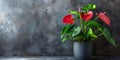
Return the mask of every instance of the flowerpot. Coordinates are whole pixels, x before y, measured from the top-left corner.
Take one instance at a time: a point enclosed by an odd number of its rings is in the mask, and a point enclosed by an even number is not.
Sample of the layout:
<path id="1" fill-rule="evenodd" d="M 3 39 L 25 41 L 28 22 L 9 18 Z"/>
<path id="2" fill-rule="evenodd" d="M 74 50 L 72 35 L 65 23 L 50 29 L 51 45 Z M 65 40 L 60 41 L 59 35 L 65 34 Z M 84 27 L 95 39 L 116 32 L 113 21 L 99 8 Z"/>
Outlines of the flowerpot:
<path id="1" fill-rule="evenodd" d="M 88 42 L 74 42 L 73 45 L 73 53 L 76 60 L 90 60 L 92 52 L 92 44 Z"/>

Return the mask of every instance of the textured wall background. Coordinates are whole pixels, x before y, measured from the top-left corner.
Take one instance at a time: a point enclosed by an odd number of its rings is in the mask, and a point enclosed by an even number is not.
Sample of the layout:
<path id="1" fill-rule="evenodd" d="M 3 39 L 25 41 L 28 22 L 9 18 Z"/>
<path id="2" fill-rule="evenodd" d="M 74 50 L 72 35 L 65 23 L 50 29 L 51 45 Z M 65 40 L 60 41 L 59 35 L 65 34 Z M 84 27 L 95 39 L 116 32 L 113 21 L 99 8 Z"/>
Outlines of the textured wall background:
<path id="1" fill-rule="evenodd" d="M 94 45 L 94 50 L 93 54 L 96 55 L 120 55 L 120 50 L 119 46 L 120 40 L 119 34 L 120 35 L 119 29 L 120 30 L 119 25 L 120 27 L 120 16 L 119 18 L 120 12 L 120 7 L 119 9 L 120 4 L 120 0 L 0 0 L 0 55 L 3 56 L 44 56 L 44 55 L 46 56 L 51 55 L 49 56 L 60 55 L 58 56 L 65 55 L 73 55 L 72 50 L 72 43 L 70 42 L 69 41 L 63 44 L 61 44 L 59 35 L 62 27 L 63 26 L 61 22 L 62 17 L 66 14 L 67 14 L 69 9 L 76 9 L 86 4 L 87 3 L 93 3 L 97 4 L 98 8 L 97 12 L 98 11 L 107 11 L 108 15 L 109 16 L 110 16 L 112 22 L 110 28 L 111 32 L 117 41 L 118 45 L 118 47 L 117 48 L 112 46 L 106 41 L 104 41 L 104 37 L 102 40 L 95 41 L 93 45 Z M 101 9 L 103 8 L 104 10 Z"/>

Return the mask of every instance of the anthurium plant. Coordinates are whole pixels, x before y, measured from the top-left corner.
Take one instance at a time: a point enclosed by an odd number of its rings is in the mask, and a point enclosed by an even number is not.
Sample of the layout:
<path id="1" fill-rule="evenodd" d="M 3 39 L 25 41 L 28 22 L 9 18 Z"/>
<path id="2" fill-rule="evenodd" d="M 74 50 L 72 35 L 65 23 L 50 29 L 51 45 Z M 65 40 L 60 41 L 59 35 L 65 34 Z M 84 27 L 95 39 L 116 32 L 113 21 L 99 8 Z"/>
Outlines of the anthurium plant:
<path id="1" fill-rule="evenodd" d="M 61 32 L 61 36 L 62 42 L 66 42 L 64 41 L 68 40 L 80 42 L 91 42 L 97 39 L 98 37 L 103 36 L 107 39 L 105 40 L 109 40 L 107 41 L 109 42 L 114 46 L 116 46 L 114 38 L 112 37 L 109 31 L 106 27 L 107 26 L 109 27 L 111 22 L 110 19 L 106 14 L 106 12 L 102 12 L 96 13 L 92 11 L 96 9 L 96 5 L 94 4 L 88 4 L 86 5 L 81 8 L 80 7 L 77 11 L 75 10 L 71 10 L 70 9 L 69 14 L 65 15 L 62 20 L 63 24 L 65 25 L 62 30 Z"/>

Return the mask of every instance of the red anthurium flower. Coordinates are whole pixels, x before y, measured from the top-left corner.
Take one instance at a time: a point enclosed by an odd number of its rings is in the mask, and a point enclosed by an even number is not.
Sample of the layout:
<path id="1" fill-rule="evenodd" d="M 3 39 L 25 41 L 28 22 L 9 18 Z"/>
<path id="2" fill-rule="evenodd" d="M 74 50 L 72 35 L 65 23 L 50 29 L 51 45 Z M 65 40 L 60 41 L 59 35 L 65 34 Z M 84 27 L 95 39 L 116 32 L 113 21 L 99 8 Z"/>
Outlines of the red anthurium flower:
<path id="1" fill-rule="evenodd" d="M 70 14 L 65 16 L 64 15 L 63 22 L 63 23 L 68 24 L 73 24 L 74 22 L 73 16 Z"/>
<path id="2" fill-rule="evenodd" d="M 91 11 L 89 11 L 86 13 L 81 14 L 81 18 L 85 21 L 89 21 L 92 17 L 93 16 L 93 12 Z"/>
<path id="3" fill-rule="evenodd" d="M 105 14 L 106 12 L 101 13 L 103 12 L 98 13 L 100 14 L 96 14 L 100 20 L 104 22 L 105 24 L 110 25 L 111 21 L 110 20 Z"/>

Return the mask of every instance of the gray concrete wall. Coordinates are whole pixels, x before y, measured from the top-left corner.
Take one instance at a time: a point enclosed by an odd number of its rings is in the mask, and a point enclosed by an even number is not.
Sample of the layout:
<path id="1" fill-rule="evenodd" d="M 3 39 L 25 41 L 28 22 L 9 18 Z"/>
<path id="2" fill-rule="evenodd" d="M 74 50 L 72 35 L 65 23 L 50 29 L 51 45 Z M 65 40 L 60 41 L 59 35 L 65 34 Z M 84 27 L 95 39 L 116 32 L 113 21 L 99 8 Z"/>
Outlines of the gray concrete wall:
<path id="1" fill-rule="evenodd" d="M 101 8 L 108 12 L 108 17 L 109 15 L 112 22 L 110 28 L 111 32 L 117 41 L 117 42 L 119 46 L 120 36 L 119 38 L 120 31 L 119 33 L 120 27 L 119 29 L 120 23 L 120 16 L 119 18 L 120 12 L 120 7 L 119 9 L 120 4 L 120 0 L 0 0 L 0 55 L 3 56 L 53 56 L 58 55 L 60 56 L 65 55 L 69 55 L 69 56 L 73 55 L 72 50 L 72 43 L 70 42 L 69 41 L 63 44 L 61 44 L 60 39 L 60 34 L 59 36 L 62 26 L 63 26 L 61 20 L 64 15 L 67 14 L 69 9 L 76 9 L 82 6 L 87 4 L 85 3 L 93 3 L 97 4 L 98 8 L 97 12 L 98 11 L 102 10 Z M 120 49 L 118 47 L 116 48 L 110 45 L 110 44 L 103 40 L 98 40 L 93 44 L 95 49 L 94 50 L 94 55 L 120 55 L 119 53 L 118 53 Z"/>

